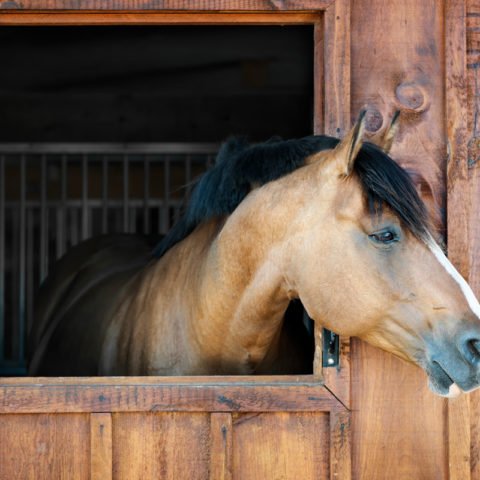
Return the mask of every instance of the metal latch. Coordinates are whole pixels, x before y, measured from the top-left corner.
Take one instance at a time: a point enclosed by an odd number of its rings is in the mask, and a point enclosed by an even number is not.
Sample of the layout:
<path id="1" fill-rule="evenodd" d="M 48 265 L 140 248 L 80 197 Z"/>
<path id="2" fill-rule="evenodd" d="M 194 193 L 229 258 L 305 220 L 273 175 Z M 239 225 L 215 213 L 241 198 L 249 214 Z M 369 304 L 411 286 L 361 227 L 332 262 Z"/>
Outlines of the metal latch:
<path id="1" fill-rule="evenodd" d="M 322 361 L 322 367 L 334 367 L 339 365 L 339 335 L 336 334 L 327 329 L 323 329 L 322 338 L 323 338 Z"/>

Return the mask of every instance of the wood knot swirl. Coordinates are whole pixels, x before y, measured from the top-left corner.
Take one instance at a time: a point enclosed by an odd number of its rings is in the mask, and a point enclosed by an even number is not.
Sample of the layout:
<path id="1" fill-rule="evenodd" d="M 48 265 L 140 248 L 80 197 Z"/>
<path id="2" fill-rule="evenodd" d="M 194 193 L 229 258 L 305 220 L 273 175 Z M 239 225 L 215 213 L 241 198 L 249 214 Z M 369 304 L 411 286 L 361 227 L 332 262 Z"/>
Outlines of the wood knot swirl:
<path id="1" fill-rule="evenodd" d="M 371 107 L 367 109 L 365 117 L 365 127 L 367 132 L 371 134 L 378 132 L 381 128 L 384 122 L 383 117 L 380 111 L 375 108 Z"/>
<path id="2" fill-rule="evenodd" d="M 411 110 L 419 113 L 425 111 L 428 106 L 426 102 L 424 93 L 419 86 L 412 82 L 402 83 L 403 84 L 398 85 L 395 92 L 397 100 L 404 109 Z"/>

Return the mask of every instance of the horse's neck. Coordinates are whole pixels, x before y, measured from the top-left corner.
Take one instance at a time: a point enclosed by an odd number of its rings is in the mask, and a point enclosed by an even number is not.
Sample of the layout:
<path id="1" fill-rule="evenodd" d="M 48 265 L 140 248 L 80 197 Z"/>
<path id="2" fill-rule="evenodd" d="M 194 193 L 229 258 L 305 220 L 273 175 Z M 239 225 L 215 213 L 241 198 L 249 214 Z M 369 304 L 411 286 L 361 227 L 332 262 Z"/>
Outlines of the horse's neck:
<path id="1" fill-rule="evenodd" d="M 203 261 L 198 289 L 200 303 L 196 318 L 190 318 L 197 344 L 204 354 L 211 356 L 211 360 L 217 363 L 214 368 L 226 373 L 251 373 L 262 360 L 270 347 L 275 343 L 290 297 L 282 269 L 282 250 L 276 242 L 269 243 L 276 236 L 272 226 L 268 224 L 268 215 L 262 215 L 255 207 L 256 202 L 252 202 L 230 217 L 211 246 Z"/>

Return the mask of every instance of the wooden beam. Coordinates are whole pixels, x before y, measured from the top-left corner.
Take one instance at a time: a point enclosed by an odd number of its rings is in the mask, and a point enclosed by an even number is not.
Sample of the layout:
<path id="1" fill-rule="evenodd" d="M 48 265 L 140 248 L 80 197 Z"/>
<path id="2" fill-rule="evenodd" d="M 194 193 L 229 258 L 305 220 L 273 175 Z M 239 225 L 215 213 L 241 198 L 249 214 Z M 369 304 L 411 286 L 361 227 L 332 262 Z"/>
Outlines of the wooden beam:
<path id="1" fill-rule="evenodd" d="M 99 25 L 301 25 L 314 24 L 318 19 L 320 14 L 313 12 L 247 12 L 230 13 L 220 12 L 214 12 L 204 13 L 200 12 L 192 13 L 130 11 L 126 12 L 84 12 L 80 11 L 70 12 L 50 12 L 46 11 L 36 12 L 20 12 L 16 10 L 0 11 L 0 25 Z"/>
<path id="2" fill-rule="evenodd" d="M 343 136 L 348 130 L 351 124 L 350 109 L 350 0 L 336 0 L 326 11 L 324 15 L 323 30 L 324 39 L 323 43 L 324 49 L 323 55 L 324 61 L 324 118 L 323 133 L 337 137 Z"/>
<path id="3" fill-rule="evenodd" d="M 115 378 L 105 378 L 99 383 L 85 381 L 81 378 L 64 381 L 60 378 L 52 379 L 58 382 L 39 382 L 39 379 L 23 379 L 23 384 L 0 386 L 0 413 L 113 412 L 172 411 L 194 412 L 209 411 L 223 412 L 306 411 L 342 411 L 346 408 L 322 385 L 317 382 L 305 383 L 245 383 L 231 376 L 229 381 L 216 381 L 212 378 L 212 383 L 203 383 L 195 377 L 188 377 L 188 381 L 175 383 L 175 379 L 169 383 L 160 381 L 156 384 L 152 382 L 139 383 L 142 379 L 137 377 L 135 382 L 119 381 Z"/>
<path id="4" fill-rule="evenodd" d="M 324 10 L 331 4 L 333 0 L 157 0 L 153 2 L 149 0 L 23 0 L 1 1 L 0 9 L 25 11 L 36 10 L 49 10 L 59 11 L 78 10 L 93 11 L 97 10 L 106 11 L 133 11 L 137 10 L 156 11 L 264 11 L 272 12 L 279 11 L 319 11 Z"/>

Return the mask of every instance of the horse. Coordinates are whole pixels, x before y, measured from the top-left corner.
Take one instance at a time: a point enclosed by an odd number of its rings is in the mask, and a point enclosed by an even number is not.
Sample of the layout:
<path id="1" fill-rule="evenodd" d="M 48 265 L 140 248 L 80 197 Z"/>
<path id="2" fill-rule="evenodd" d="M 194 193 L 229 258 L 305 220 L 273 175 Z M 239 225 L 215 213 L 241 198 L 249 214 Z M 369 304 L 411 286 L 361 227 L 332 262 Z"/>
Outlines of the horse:
<path id="1" fill-rule="evenodd" d="M 356 336 L 426 370 L 430 390 L 445 397 L 479 387 L 480 357 L 480 305 L 468 285 L 448 260 L 431 225 L 426 208 L 408 174 L 388 154 L 399 121 L 396 117 L 376 144 L 364 141 L 365 113 L 342 139 L 325 136 L 311 136 L 293 140 L 275 140 L 254 146 L 241 139 L 229 139 L 220 150 L 214 167 L 200 179 L 182 218 L 170 233 L 157 244 L 150 239 L 125 235 L 100 237 L 75 246 L 62 258 L 41 288 L 37 316 L 30 337 L 29 375 L 198 375 L 300 373 L 311 370 L 312 340 L 302 321 L 288 312 L 299 301 L 315 323 L 344 336 Z"/>

